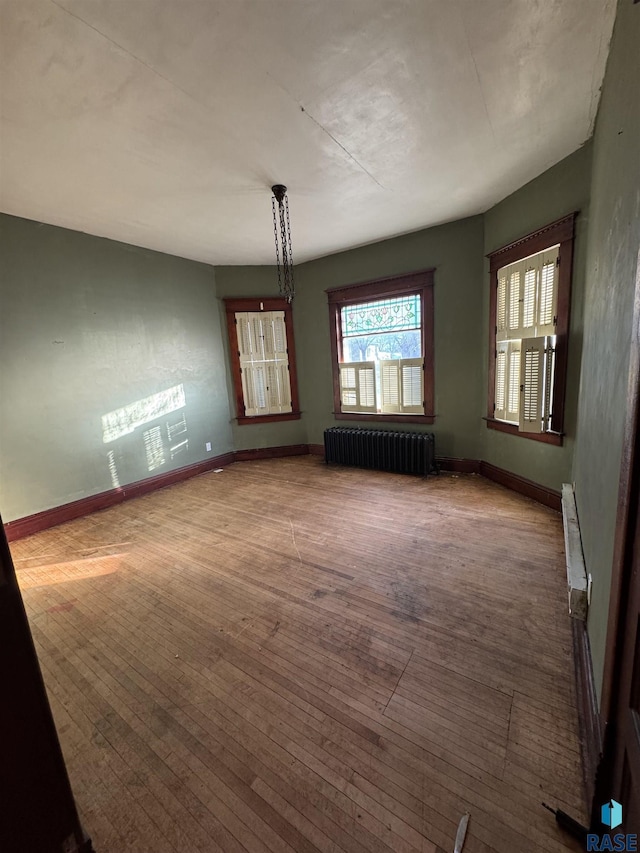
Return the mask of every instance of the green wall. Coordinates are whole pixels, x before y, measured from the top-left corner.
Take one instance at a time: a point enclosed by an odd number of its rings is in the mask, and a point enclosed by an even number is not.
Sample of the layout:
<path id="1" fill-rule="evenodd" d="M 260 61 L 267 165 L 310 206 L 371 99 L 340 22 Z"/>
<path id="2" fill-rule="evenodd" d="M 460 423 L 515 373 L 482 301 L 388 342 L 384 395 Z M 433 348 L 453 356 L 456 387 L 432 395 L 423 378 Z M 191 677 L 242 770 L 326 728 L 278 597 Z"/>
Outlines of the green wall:
<path id="1" fill-rule="evenodd" d="M 481 457 L 486 461 L 555 490 L 560 490 L 563 482 L 571 482 L 572 459 L 576 434 L 577 406 L 582 339 L 584 291 L 584 278 L 589 210 L 591 147 L 589 143 L 499 203 L 485 214 L 485 255 L 574 211 L 579 211 L 576 226 L 572 283 L 567 384 L 565 403 L 565 436 L 561 447 L 495 431 L 484 426 Z M 483 317 L 483 352 L 488 352 L 489 308 L 489 263 L 485 261 Z M 483 388 L 487 387 L 488 357 L 483 355 Z M 481 413 L 486 415 L 486 390 Z"/>
<path id="2" fill-rule="evenodd" d="M 481 281 L 483 234 L 482 217 L 474 217 L 366 246 L 304 264 L 298 277 L 299 289 L 295 304 L 300 330 L 297 346 L 302 375 L 301 402 L 310 443 L 322 444 L 324 429 L 337 423 L 332 414 L 334 407 L 329 338 L 329 316 L 326 289 L 381 277 L 434 267 L 435 373 L 435 424 L 423 428 L 435 432 L 437 455 L 477 458 L 481 366 L 477 357 L 481 336 L 478 320 L 482 309 Z M 344 426 L 351 422 L 339 421 Z"/>
<path id="3" fill-rule="evenodd" d="M 0 506 L 5 522 L 113 488 L 112 467 L 121 485 L 207 458 L 205 442 L 212 443 L 211 455 L 230 451 L 232 439 L 214 273 L 211 267 L 75 232 L 4 215 L 0 217 L 0 306 Z M 131 431 L 105 443 L 102 416 L 138 403 L 173 388 L 174 411 L 150 419 L 147 405 L 146 423 L 133 428 L 131 421 L 136 408 L 123 412 L 118 432 Z M 167 429 L 183 419 L 187 431 L 170 441 Z M 144 434 L 161 442 L 149 463 Z"/>
<path id="4" fill-rule="evenodd" d="M 593 577 L 593 589 L 588 624 L 596 682 L 600 689 L 603 669 L 617 499 L 625 413 L 636 268 L 640 238 L 640 7 L 627 0 L 619 3 L 593 142 L 593 163 L 585 290 L 584 333 L 573 479 L 576 484 L 576 497 L 586 564 Z"/>

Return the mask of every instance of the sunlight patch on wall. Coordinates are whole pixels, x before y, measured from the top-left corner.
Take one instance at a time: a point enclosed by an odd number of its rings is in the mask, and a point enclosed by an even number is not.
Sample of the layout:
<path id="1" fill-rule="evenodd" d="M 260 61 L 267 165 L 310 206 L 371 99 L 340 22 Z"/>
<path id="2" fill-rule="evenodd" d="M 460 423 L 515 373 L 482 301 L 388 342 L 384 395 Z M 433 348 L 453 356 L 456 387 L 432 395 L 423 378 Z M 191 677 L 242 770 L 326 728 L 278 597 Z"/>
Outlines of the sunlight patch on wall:
<path id="1" fill-rule="evenodd" d="M 176 445 L 171 447 L 170 450 L 171 460 L 182 454 L 186 453 L 188 450 L 189 442 L 187 438 L 185 440 Z"/>
<path id="2" fill-rule="evenodd" d="M 163 444 L 162 431 L 160 426 L 155 426 L 144 432 L 143 437 L 146 455 L 148 471 L 150 472 L 160 467 L 165 464 L 165 457 Z"/>
<path id="3" fill-rule="evenodd" d="M 187 432 L 186 414 L 183 414 L 181 418 L 173 423 L 167 423 L 167 434 L 169 443 L 173 442 L 176 437 L 182 435 Z"/>
<path id="4" fill-rule="evenodd" d="M 102 416 L 103 443 L 109 443 L 133 432 L 136 428 L 177 410 L 186 405 L 184 386 L 180 384 L 106 414 Z"/>
<path id="5" fill-rule="evenodd" d="M 108 462 L 112 483 L 113 488 L 120 488 L 120 483 L 117 470 L 114 451 L 109 451 L 108 456 Z"/>
<path id="6" fill-rule="evenodd" d="M 188 451 L 189 444 L 189 440 L 185 438 L 187 431 L 186 415 L 184 413 L 181 418 L 173 423 L 167 423 L 167 435 L 170 446 L 169 450 L 171 459 L 172 460 L 177 456 L 184 454 Z"/>

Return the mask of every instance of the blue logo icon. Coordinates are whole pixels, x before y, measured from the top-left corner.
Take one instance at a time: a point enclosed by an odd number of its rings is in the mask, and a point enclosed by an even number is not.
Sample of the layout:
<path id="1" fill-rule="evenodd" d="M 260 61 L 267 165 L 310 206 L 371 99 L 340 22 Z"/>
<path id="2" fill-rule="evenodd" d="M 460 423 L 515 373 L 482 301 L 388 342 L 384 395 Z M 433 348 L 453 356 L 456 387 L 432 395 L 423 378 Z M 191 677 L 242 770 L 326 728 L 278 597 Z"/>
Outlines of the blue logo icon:
<path id="1" fill-rule="evenodd" d="M 622 822 L 622 805 L 613 799 L 601 806 L 601 820 L 604 825 L 612 829 L 618 827 Z"/>
<path id="2" fill-rule="evenodd" d="M 588 833 L 586 837 L 586 850 L 601 853 L 601 851 L 638 851 L 638 833 L 619 833 L 613 834 L 606 832 L 601 835 Z M 601 822 L 612 831 L 622 823 L 622 805 L 612 799 L 601 806 Z"/>

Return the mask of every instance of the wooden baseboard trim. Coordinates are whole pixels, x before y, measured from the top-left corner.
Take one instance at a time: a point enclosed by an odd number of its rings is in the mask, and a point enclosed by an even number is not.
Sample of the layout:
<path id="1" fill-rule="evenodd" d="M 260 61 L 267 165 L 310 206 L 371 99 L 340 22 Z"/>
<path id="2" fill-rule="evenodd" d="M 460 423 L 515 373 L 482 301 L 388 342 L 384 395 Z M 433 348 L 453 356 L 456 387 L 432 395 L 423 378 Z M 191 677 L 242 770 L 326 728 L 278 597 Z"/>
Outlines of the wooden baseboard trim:
<path id="1" fill-rule="evenodd" d="M 485 461 L 464 458 L 442 457 L 436 457 L 442 471 L 462 473 L 472 473 L 479 474 L 497 483 L 537 501 L 559 512 L 561 511 L 561 493 L 543 486 Z"/>
<path id="2" fill-rule="evenodd" d="M 4 525 L 8 541 L 13 541 L 60 524 L 92 513 L 209 471 L 235 462 L 311 454 L 324 456 L 324 446 L 319 444 L 300 444 L 234 451 L 115 489 L 85 498 L 29 516 L 9 522 Z M 493 481 L 533 499 L 556 510 L 561 511 L 561 494 L 484 461 L 449 457 L 438 457 L 437 461 L 442 470 L 463 473 L 478 473 Z"/>
<path id="3" fill-rule="evenodd" d="M 305 455 L 309 454 L 309 445 L 305 444 L 300 445 L 278 446 L 235 451 L 234 458 L 234 462 L 245 461 L 251 461 L 260 459 L 277 458 L 292 456 Z"/>
<path id="4" fill-rule="evenodd" d="M 551 489 L 481 460 L 479 472 L 484 477 L 524 495 L 559 512 L 561 511 L 561 492 Z"/>
<path id="5" fill-rule="evenodd" d="M 481 462 L 478 460 L 462 458 L 442 457 L 437 457 L 436 460 L 441 470 L 450 472 L 467 473 L 472 473 L 479 474 Z"/>
<path id="6" fill-rule="evenodd" d="M 233 451 L 187 466 L 88 497 L 6 523 L 4 527 L 8 541 L 14 541 L 74 519 L 79 518 L 201 474 L 240 461 L 309 454 L 309 445 L 298 445 L 262 448 L 239 451 Z"/>
<path id="7" fill-rule="evenodd" d="M 573 643 L 576 689 L 584 784 L 588 803 L 592 802 L 594 797 L 596 776 L 603 749 L 600 717 L 597 700 L 589 638 L 585 622 L 572 618 Z"/>
<path id="8" fill-rule="evenodd" d="M 6 523 L 4 527 L 8 541 L 14 541 L 74 519 L 78 518 L 154 491 L 220 467 L 228 465 L 235 461 L 233 451 L 197 463 L 126 485 L 116 489 L 90 496 L 47 510 Z"/>

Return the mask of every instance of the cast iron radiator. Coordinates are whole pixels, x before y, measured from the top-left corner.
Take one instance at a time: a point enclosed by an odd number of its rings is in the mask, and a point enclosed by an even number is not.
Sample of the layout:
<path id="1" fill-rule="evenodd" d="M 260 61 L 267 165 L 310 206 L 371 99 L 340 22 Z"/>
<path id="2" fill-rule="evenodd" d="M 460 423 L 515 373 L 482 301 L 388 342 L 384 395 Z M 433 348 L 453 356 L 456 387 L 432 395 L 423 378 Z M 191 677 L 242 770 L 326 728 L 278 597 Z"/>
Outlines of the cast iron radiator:
<path id="1" fill-rule="evenodd" d="M 439 472 L 435 457 L 435 449 L 434 434 L 427 433 L 396 432 L 392 431 L 333 427 L 324 431 L 325 463 L 333 462 L 393 472 L 426 475 Z"/>

